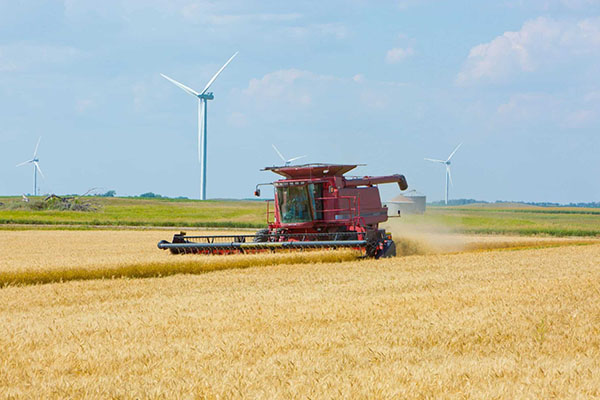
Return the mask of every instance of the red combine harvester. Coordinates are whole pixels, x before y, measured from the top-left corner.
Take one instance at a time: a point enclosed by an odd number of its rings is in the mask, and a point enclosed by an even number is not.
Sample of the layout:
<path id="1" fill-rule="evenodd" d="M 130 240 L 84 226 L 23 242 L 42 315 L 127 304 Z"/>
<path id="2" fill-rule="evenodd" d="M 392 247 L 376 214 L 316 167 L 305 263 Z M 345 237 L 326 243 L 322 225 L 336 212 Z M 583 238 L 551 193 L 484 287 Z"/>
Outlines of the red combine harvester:
<path id="1" fill-rule="evenodd" d="M 402 191 L 408 188 L 405 177 L 399 174 L 379 177 L 351 177 L 343 175 L 353 169 L 358 165 L 312 164 L 296 166 L 268 167 L 264 169 L 284 177 L 274 182 L 257 185 L 255 195 L 260 197 L 260 186 L 273 185 L 275 189 L 274 201 L 267 201 L 267 228 L 260 230 L 254 235 L 187 236 L 184 232 L 175 235 L 172 242 L 162 241 L 157 244 L 160 249 L 167 249 L 176 254 L 186 253 L 215 254 L 252 253 L 267 251 L 333 248 L 352 248 L 362 250 L 365 256 L 377 258 L 395 256 L 396 248 L 390 234 L 378 228 L 379 223 L 387 221 L 387 209 L 382 206 L 377 185 L 387 183 L 397 183 Z"/>

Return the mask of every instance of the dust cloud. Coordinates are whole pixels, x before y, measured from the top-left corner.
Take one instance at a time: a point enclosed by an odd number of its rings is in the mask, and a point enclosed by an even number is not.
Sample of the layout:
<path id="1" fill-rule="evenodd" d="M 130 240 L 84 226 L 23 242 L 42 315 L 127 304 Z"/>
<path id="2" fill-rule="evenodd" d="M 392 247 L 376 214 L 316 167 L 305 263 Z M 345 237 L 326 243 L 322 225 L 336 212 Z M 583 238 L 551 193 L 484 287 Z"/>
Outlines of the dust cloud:
<path id="1" fill-rule="evenodd" d="M 407 218 L 391 218 L 381 226 L 392 234 L 393 239 L 396 244 L 398 256 L 457 253 L 467 251 L 478 251 L 498 249 L 545 247 L 561 245 L 588 244 L 599 240 L 591 238 L 577 238 L 571 237 L 567 238 L 534 236 L 526 236 L 490 234 L 467 234 L 461 233 L 459 228 L 446 226 L 440 223 L 433 223 L 417 216 L 411 216 Z"/>

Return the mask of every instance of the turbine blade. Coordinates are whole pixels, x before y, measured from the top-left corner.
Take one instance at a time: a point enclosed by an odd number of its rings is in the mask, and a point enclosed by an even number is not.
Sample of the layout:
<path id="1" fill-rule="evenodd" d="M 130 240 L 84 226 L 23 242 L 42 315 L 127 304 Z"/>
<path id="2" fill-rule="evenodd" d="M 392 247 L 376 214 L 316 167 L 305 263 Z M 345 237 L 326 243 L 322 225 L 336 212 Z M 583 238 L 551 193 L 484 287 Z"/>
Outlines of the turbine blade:
<path id="1" fill-rule="evenodd" d="M 35 166 L 42 177 L 43 178 L 45 179 L 45 177 L 40 168 L 38 163 L 37 162 L 33 162 L 34 166 Z"/>
<path id="2" fill-rule="evenodd" d="M 446 167 L 446 168 L 449 179 L 451 186 L 453 186 L 452 175 L 451 176 L 451 171 L 449 166 Z"/>
<path id="3" fill-rule="evenodd" d="M 199 93 L 192 89 L 161 73 L 160 75 L 174 84 L 189 94 L 197 97 L 199 94 Z"/>
<path id="4" fill-rule="evenodd" d="M 441 163 L 445 163 L 445 161 L 441 160 L 426 158 L 423 159 L 425 160 L 433 162 Z"/>
<path id="5" fill-rule="evenodd" d="M 450 161 L 450 160 L 456 152 L 462 145 L 462 143 L 460 143 L 450 155 L 446 161 Z"/>
<path id="6" fill-rule="evenodd" d="M 205 94 L 206 92 L 219 75 L 233 59 L 239 52 L 236 52 L 219 70 L 209 81 L 201 93 L 201 94 Z"/>
<path id="7" fill-rule="evenodd" d="M 36 157 L 39 145 L 41 140 L 41 135 L 38 140 L 34 151 L 33 158 L 34 160 Z"/>
<path id="8" fill-rule="evenodd" d="M 287 162 L 287 160 L 285 158 L 273 143 L 272 146 L 282 160 L 282 161 Z"/>
<path id="9" fill-rule="evenodd" d="M 27 161 L 26 161 L 16 165 L 16 167 L 19 167 L 33 162 L 33 160 L 29 160 Z"/>
<path id="10" fill-rule="evenodd" d="M 287 161 L 287 162 L 291 162 L 305 157 L 307 156 L 305 155 L 301 156 L 300 156 L 292 158 L 288 160 Z"/>

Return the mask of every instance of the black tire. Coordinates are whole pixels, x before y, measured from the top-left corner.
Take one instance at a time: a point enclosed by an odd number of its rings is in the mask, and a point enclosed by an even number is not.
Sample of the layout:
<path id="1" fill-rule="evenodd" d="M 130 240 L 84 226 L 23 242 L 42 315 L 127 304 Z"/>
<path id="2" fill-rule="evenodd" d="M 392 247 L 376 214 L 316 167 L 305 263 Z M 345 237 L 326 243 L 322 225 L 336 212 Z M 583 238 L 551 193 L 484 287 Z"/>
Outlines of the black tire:
<path id="1" fill-rule="evenodd" d="M 391 240 L 384 244 L 384 248 L 380 257 L 381 258 L 386 258 L 395 257 L 396 255 L 396 246 L 394 241 Z"/>
<path id="2" fill-rule="evenodd" d="M 267 242 L 270 235 L 270 231 L 268 228 L 264 228 L 257 231 L 252 241 L 256 243 Z"/>
<path id="3" fill-rule="evenodd" d="M 377 242 L 369 241 L 366 246 L 365 251 L 365 255 L 369 258 L 375 258 L 375 259 L 379 258 L 377 246 Z"/>

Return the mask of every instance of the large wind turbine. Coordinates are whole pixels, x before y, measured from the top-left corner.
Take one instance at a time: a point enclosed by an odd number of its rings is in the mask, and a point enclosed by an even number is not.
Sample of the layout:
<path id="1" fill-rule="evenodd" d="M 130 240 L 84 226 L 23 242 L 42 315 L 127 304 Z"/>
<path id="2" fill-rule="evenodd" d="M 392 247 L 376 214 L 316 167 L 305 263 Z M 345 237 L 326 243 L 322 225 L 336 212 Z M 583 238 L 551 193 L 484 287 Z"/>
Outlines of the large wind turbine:
<path id="1" fill-rule="evenodd" d="M 445 193 L 445 204 L 448 205 L 449 181 L 453 186 L 450 168 L 452 158 L 456 152 L 462 145 L 462 143 L 461 142 L 454 150 L 445 161 L 443 160 L 425 158 L 425 160 L 438 163 L 444 164 L 446 168 L 446 172 Z"/>
<path id="2" fill-rule="evenodd" d="M 214 99 L 213 92 L 207 92 L 209 88 L 220 74 L 239 52 L 236 52 L 218 71 L 209 81 L 205 87 L 200 93 L 163 74 L 160 75 L 162 76 L 189 94 L 199 99 L 198 108 L 198 132 L 199 160 L 201 164 L 201 187 L 200 200 L 206 200 L 206 181 L 207 159 L 207 101 Z"/>
<path id="3" fill-rule="evenodd" d="M 282 160 L 284 162 L 284 166 L 289 166 L 293 161 L 306 157 L 305 155 L 296 157 L 290 159 L 286 159 L 274 144 L 271 145 Z"/>
<path id="4" fill-rule="evenodd" d="M 31 159 L 15 166 L 18 167 L 28 164 L 33 164 L 33 173 L 34 171 L 33 180 L 33 194 L 35 197 L 38 193 L 37 192 L 37 172 L 39 171 L 40 175 L 44 178 L 44 176 L 39 166 L 39 158 L 37 157 L 37 153 L 41 138 L 42 137 L 40 137 L 37 142 L 33 155 L 32 159 Z"/>

